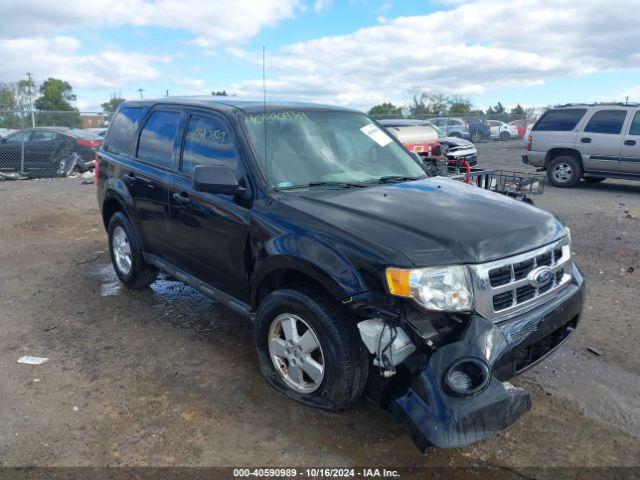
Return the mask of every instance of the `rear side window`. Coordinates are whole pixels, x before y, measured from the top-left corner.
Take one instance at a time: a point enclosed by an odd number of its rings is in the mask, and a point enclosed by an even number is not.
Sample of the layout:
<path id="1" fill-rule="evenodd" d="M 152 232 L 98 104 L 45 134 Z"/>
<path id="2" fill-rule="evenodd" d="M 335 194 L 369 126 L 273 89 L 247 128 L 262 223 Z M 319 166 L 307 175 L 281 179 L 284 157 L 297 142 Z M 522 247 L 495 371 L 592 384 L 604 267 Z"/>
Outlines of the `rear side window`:
<path id="1" fill-rule="evenodd" d="M 189 175 L 196 165 L 221 165 L 228 166 L 240 179 L 239 164 L 239 156 L 228 127 L 219 118 L 199 115 L 191 115 L 186 134 L 182 158 L 182 166 L 181 170 Z"/>
<path id="2" fill-rule="evenodd" d="M 620 134 L 626 117 L 626 110 L 602 110 L 597 112 L 592 116 L 584 130 L 585 132 L 611 134 Z"/>
<path id="3" fill-rule="evenodd" d="M 557 110 L 551 110 L 545 113 L 538 121 L 533 128 L 534 131 L 572 131 L 586 112 L 586 109 L 559 109 Z"/>
<path id="4" fill-rule="evenodd" d="M 176 111 L 168 111 L 156 110 L 150 116 L 141 132 L 138 149 L 138 158 L 170 169 L 172 167 L 173 149 L 176 136 L 181 117 L 181 113 Z"/>
<path id="5" fill-rule="evenodd" d="M 640 135 L 640 111 L 637 111 L 634 116 L 630 127 L 629 134 L 632 135 Z"/>
<path id="6" fill-rule="evenodd" d="M 122 107 L 112 122 L 105 140 L 105 150 L 115 153 L 128 152 L 131 141 L 143 114 L 143 109 L 140 107 Z"/>

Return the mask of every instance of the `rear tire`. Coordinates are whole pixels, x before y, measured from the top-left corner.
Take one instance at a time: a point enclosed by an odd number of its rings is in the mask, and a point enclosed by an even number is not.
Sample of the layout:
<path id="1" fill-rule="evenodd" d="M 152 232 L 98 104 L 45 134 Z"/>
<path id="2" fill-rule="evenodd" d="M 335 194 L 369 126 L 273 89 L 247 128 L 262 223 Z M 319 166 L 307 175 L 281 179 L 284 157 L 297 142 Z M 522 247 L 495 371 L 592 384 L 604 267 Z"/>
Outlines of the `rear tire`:
<path id="1" fill-rule="evenodd" d="M 156 280 L 158 272 L 156 268 L 145 263 L 143 258 L 139 240 L 133 227 L 127 216 L 121 212 L 116 212 L 110 219 L 108 228 L 109 248 L 112 264 L 116 274 L 123 285 L 130 289 L 140 289 L 148 286 Z"/>
<path id="2" fill-rule="evenodd" d="M 360 338 L 355 324 L 344 309 L 325 295 L 312 287 L 304 284 L 298 284 L 272 292 L 261 303 L 256 314 L 255 340 L 261 373 L 274 388 L 297 401 L 327 410 L 336 411 L 348 408 L 359 399 L 366 383 L 368 371 L 368 357 Z"/>
<path id="3" fill-rule="evenodd" d="M 550 184 L 555 187 L 562 188 L 568 188 L 575 187 L 581 179 L 583 172 L 581 162 L 574 157 L 567 155 L 561 155 L 552 159 L 547 166 L 547 176 Z"/>
<path id="4" fill-rule="evenodd" d="M 502 141 L 506 141 L 510 140 L 511 136 L 509 132 L 504 131 L 500 133 L 500 140 Z"/>

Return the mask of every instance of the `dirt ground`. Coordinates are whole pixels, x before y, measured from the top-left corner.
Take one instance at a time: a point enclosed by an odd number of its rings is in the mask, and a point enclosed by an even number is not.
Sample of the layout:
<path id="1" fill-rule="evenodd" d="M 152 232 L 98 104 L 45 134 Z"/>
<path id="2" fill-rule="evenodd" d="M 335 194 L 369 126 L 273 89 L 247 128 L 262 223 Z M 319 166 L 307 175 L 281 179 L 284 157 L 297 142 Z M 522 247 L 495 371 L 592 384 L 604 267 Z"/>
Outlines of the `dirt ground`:
<path id="1" fill-rule="evenodd" d="M 533 410 L 502 434 L 466 448 L 420 453 L 387 413 L 364 401 L 348 412 L 333 414 L 296 404 L 272 390 L 260 376 L 252 343 L 252 324 L 183 284 L 164 279 L 143 291 L 131 292 L 121 289 L 111 268 L 106 250 L 106 237 L 96 206 L 94 185 L 84 185 L 81 179 L 0 181 L 0 465 L 77 466 L 272 466 L 485 466 L 510 470 L 533 466 L 640 466 L 640 311 L 640 183 L 609 181 L 568 190 L 548 188 L 535 204 L 560 216 L 572 229 L 575 258 L 588 280 L 588 296 L 583 319 L 574 337 L 553 356 L 513 382 L 533 392 Z M 481 163 L 491 168 L 524 169 L 518 159 L 523 150 L 518 142 L 489 142 L 479 146 Z M 22 355 L 47 356 L 50 362 L 36 367 L 16 363 Z"/>

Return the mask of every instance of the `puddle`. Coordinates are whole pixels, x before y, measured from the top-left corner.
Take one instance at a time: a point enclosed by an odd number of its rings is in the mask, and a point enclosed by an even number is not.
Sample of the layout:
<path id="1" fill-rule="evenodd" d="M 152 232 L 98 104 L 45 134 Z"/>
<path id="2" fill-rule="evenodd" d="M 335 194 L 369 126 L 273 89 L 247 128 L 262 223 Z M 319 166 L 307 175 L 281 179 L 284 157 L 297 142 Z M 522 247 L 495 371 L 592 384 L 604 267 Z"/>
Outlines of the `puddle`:
<path id="1" fill-rule="evenodd" d="M 122 291 L 122 287 L 111 264 L 107 264 L 90 268 L 89 271 L 90 276 L 94 277 L 102 282 L 100 286 L 100 294 L 105 297 L 119 295 Z"/>
<path id="2" fill-rule="evenodd" d="M 204 338 L 219 335 L 222 330 L 227 330 L 231 327 L 240 331 L 245 331 L 251 328 L 250 322 L 224 307 L 214 300 L 182 282 L 175 280 L 164 273 L 160 273 L 157 281 L 150 285 L 150 289 L 144 289 L 129 293 L 146 305 L 159 310 L 163 321 L 174 327 L 184 329 L 190 329 Z M 126 292 L 119 281 L 110 263 L 92 267 L 88 269 L 88 274 L 100 282 L 100 295 L 104 297 L 117 296 Z"/>
<path id="3" fill-rule="evenodd" d="M 533 379 L 546 390 L 555 395 L 576 403 L 585 415 L 595 420 L 617 428 L 635 437 L 640 439 L 640 375 L 628 371 L 613 363 L 607 363 L 600 359 L 589 354 L 563 348 L 524 375 Z"/>

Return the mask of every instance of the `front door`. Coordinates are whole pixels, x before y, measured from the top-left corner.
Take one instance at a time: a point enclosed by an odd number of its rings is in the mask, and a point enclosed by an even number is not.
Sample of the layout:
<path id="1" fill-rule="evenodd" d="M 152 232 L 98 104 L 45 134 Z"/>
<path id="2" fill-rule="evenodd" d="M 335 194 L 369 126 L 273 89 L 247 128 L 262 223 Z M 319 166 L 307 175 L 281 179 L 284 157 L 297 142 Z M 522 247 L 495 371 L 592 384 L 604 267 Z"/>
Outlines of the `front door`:
<path id="1" fill-rule="evenodd" d="M 628 112 L 624 109 L 612 109 L 610 110 L 597 110 L 591 117 L 582 132 L 578 132 L 576 145 L 583 155 L 583 165 L 585 171 L 593 171 L 618 173 L 619 167 L 620 150 L 622 143 L 622 129 Z"/>
<path id="2" fill-rule="evenodd" d="M 629 127 L 626 131 L 621 149 L 620 160 L 620 173 L 627 174 L 634 174 L 640 176 L 640 110 L 633 112 L 633 117 Z"/>
<path id="3" fill-rule="evenodd" d="M 245 263 L 250 212 L 248 194 L 241 198 L 229 195 L 198 192 L 193 189 L 191 174 L 196 165 L 225 165 L 235 172 L 240 184 L 248 188 L 246 169 L 237 146 L 236 138 L 226 119 L 212 113 L 195 111 L 189 114 L 179 166 L 172 176 L 169 199 L 170 203 L 170 231 L 173 248 L 174 263 L 199 279 L 243 301 L 248 301 L 248 285 Z"/>

